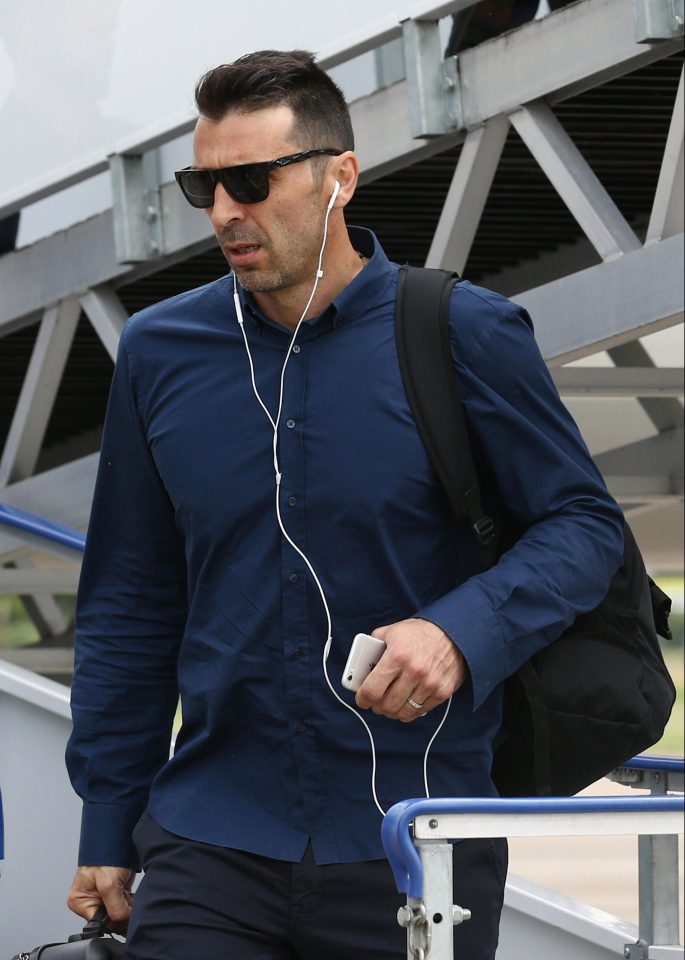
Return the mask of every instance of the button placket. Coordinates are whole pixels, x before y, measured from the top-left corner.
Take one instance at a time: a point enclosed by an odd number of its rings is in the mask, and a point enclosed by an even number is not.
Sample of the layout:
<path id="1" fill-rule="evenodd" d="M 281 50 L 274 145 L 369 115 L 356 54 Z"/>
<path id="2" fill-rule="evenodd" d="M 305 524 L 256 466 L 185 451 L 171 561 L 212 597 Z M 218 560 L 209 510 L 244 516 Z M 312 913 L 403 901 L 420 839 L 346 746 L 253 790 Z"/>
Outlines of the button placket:
<path id="1" fill-rule="evenodd" d="M 289 719 L 294 728 L 307 721 L 310 702 L 309 653 L 306 634 L 308 593 L 305 572 L 300 558 L 285 538 L 281 536 L 281 555 L 284 663 L 286 692 Z M 284 492 L 282 502 L 291 508 L 299 504 L 304 484 L 304 449 L 299 429 L 296 435 L 288 432 L 304 424 L 306 354 L 303 350 L 298 360 L 289 366 L 285 378 L 284 408 L 290 416 L 282 422 L 283 428 L 280 445 L 280 460 Z M 304 511 L 291 509 L 282 518 L 288 535 L 296 545 L 306 553 Z"/>
<path id="2" fill-rule="evenodd" d="M 285 697 L 289 727 L 295 734 L 292 741 L 292 756 L 298 776 L 299 797 L 308 822 L 320 821 L 324 799 L 318 779 L 311 777 L 311 769 L 322 769 L 312 719 L 312 683 L 319 683 L 320 657 L 319 643 L 323 644 L 325 638 L 309 637 L 310 605 L 320 605 L 318 591 L 309 589 L 308 575 L 302 560 L 282 536 L 281 553 Z M 289 419 L 283 421 L 280 448 L 284 495 L 283 502 L 298 509 L 290 509 L 283 517 L 284 526 L 293 542 L 307 555 L 304 490 L 305 486 L 305 408 L 308 351 L 303 349 L 297 361 L 290 365 L 286 378 L 284 404 Z"/>

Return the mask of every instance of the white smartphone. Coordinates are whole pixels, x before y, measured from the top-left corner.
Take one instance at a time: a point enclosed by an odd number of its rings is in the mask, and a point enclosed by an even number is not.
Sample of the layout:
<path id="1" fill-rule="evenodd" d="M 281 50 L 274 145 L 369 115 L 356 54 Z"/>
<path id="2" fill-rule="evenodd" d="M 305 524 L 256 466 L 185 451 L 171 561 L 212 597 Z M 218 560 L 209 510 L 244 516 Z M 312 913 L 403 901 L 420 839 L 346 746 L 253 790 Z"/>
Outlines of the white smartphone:
<path id="1" fill-rule="evenodd" d="M 347 689 L 356 692 L 380 659 L 386 648 L 385 642 L 366 634 L 359 633 L 354 638 L 342 677 L 342 686 Z"/>

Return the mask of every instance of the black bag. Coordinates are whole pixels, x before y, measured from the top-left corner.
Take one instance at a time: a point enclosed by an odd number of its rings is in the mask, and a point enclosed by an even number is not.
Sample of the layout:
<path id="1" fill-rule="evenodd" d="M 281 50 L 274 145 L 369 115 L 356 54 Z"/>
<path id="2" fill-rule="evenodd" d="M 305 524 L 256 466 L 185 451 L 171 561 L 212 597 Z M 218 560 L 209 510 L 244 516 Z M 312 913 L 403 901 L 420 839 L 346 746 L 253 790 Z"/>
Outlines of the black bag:
<path id="1" fill-rule="evenodd" d="M 108 920 L 105 910 L 101 908 L 94 917 L 83 929 L 82 933 L 71 936 L 66 943 L 47 944 L 36 948 L 30 952 L 20 954 L 12 960 L 114 960 L 125 957 L 124 944 L 109 937 Z"/>
<path id="2" fill-rule="evenodd" d="M 579 617 L 556 641 L 536 654 L 505 682 L 503 740 L 494 757 L 493 779 L 501 796 L 572 795 L 661 739 L 675 699 L 675 688 L 662 657 L 657 634 L 671 640 L 668 623 L 671 601 L 647 575 L 639 549 L 626 522 L 624 530 L 624 560 L 599 607 Z M 494 524 L 483 509 L 478 479 L 471 452 L 450 347 L 448 308 L 452 288 L 459 277 L 444 271 L 402 267 L 399 280 L 396 319 L 397 343 L 404 385 L 417 426 L 458 521 L 473 530 L 480 546 L 484 570 L 496 563 Z"/>

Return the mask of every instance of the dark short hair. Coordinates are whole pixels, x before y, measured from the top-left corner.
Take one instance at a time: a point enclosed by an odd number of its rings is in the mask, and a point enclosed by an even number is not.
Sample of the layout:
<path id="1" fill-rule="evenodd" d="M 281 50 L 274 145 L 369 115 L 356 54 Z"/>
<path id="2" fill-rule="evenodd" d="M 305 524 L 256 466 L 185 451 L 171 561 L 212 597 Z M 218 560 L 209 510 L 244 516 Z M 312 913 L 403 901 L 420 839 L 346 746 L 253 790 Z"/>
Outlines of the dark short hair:
<path id="1" fill-rule="evenodd" d="M 231 111 L 250 112 L 282 104 L 291 107 L 294 116 L 293 134 L 301 141 L 300 146 L 308 148 L 332 147 L 342 151 L 354 149 L 354 137 L 347 104 L 341 91 L 328 74 L 317 65 L 313 54 L 306 51 L 286 51 L 266 50 L 248 54 L 231 63 L 218 66 L 203 75 L 195 87 L 195 99 L 199 113 L 208 119 L 218 121 Z"/>

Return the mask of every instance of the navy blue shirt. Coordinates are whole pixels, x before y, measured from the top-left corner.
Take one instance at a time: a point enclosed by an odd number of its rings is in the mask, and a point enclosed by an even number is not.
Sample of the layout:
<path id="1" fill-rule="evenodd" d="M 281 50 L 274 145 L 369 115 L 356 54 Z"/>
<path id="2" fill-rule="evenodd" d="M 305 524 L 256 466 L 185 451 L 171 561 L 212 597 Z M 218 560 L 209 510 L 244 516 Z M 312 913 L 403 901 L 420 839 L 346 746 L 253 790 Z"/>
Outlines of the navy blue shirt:
<path id="1" fill-rule="evenodd" d="M 305 564 L 281 534 L 276 521 L 271 428 L 251 389 L 247 356 L 232 301 L 234 278 L 230 275 L 132 316 L 122 336 L 108 409 L 79 594 L 72 701 L 74 726 L 67 757 L 72 782 L 84 801 L 80 864 L 137 865 L 130 832 L 146 806 L 163 827 L 182 836 L 295 862 L 310 839 L 319 864 L 381 858 L 380 816 L 371 798 L 369 739 L 357 718 L 335 701 L 323 678 L 322 655 L 327 636 L 322 600 Z M 309 557 L 325 590 L 332 615 L 331 677 L 338 686 L 341 673 L 353 635 L 417 615 L 444 629 L 466 656 L 470 680 L 456 693 L 449 717 L 430 754 L 429 781 L 432 796 L 496 795 L 489 773 L 501 717 L 501 681 L 603 596 L 622 555 L 622 519 L 552 383 L 524 310 L 500 296 L 463 281 L 452 296 L 452 352 L 476 453 L 525 534 L 494 568 L 482 574 L 472 535 L 456 527 L 410 413 L 398 362 L 393 323 L 398 267 L 388 261 L 371 232 L 351 229 L 352 242 L 371 261 L 320 316 L 303 324 L 287 369 L 279 437 L 282 515 L 289 535 Z M 444 709 L 407 724 L 366 713 L 378 748 L 378 794 L 382 806 L 423 794 L 422 756 Z M 240 294 L 260 392 L 275 417 L 281 369 L 292 334 L 260 313 L 249 294 Z M 170 733 L 180 691 L 183 724 L 169 761 Z"/>

